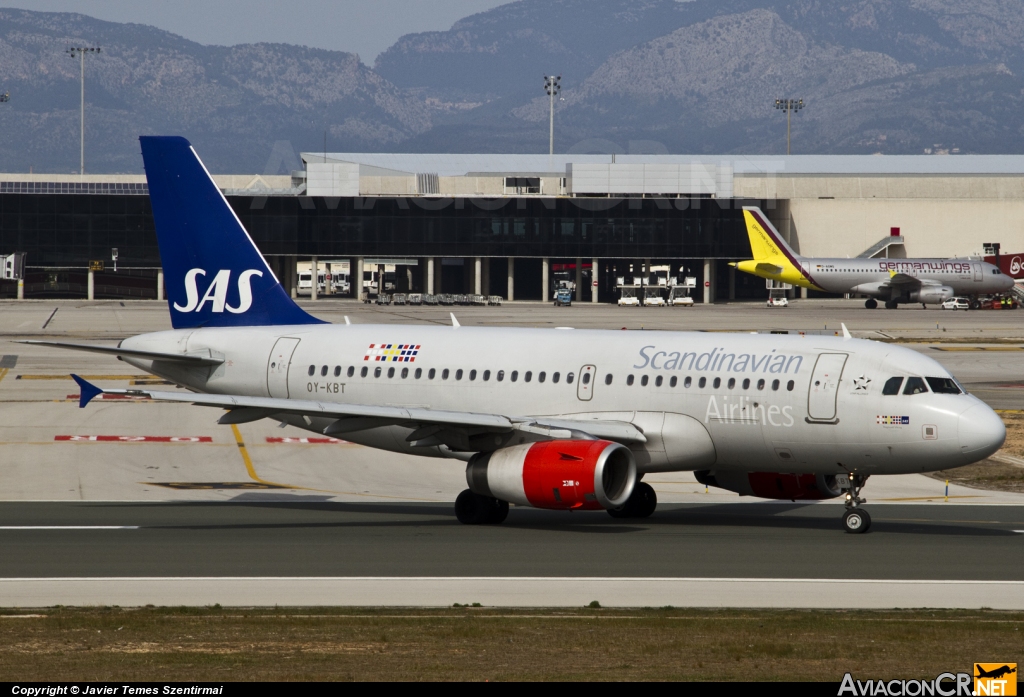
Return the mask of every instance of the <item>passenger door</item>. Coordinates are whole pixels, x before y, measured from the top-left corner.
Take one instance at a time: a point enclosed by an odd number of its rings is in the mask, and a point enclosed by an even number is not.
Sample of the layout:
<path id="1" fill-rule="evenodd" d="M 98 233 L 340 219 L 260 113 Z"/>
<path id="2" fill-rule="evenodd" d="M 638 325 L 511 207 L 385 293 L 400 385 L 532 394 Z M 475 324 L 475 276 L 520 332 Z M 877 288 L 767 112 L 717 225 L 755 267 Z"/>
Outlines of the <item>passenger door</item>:
<path id="1" fill-rule="evenodd" d="M 584 365 L 580 370 L 577 386 L 577 395 L 579 400 L 584 401 L 590 401 L 593 395 L 594 383 L 596 375 L 596 367 L 592 365 Z"/>
<path id="2" fill-rule="evenodd" d="M 817 359 L 811 379 L 808 397 L 808 416 L 810 420 L 822 422 L 837 422 L 836 413 L 836 405 L 838 389 L 841 377 L 848 354 L 822 353 Z"/>
<path id="3" fill-rule="evenodd" d="M 267 383 L 269 395 L 274 398 L 289 398 L 288 377 L 290 363 L 295 350 L 300 342 L 298 338 L 284 337 L 278 339 L 269 357 L 267 369 Z"/>
<path id="4" fill-rule="evenodd" d="M 981 264 L 977 263 L 972 264 L 973 271 L 974 281 L 979 283 L 983 282 L 984 278 L 983 273 L 983 268 Z"/>

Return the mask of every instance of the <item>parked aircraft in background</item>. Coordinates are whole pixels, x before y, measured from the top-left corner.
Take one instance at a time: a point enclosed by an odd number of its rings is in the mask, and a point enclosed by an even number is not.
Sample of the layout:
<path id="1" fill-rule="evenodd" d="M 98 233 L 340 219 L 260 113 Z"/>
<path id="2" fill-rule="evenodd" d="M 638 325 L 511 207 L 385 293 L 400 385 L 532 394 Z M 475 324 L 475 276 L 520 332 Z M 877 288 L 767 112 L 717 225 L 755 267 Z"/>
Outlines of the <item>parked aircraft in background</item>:
<path id="1" fill-rule="evenodd" d="M 793 251 L 763 213 L 757 207 L 744 207 L 744 217 L 754 259 L 731 264 L 740 270 L 757 276 L 806 288 L 834 293 L 867 295 L 866 308 L 877 308 L 877 300 L 883 300 L 887 309 L 896 309 L 900 303 L 937 304 L 957 295 L 974 295 L 1006 292 L 1013 287 L 1015 281 L 990 263 L 968 259 L 804 258 Z"/>
<path id="2" fill-rule="evenodd" d="M 693 471 L 698 481 L 744 495 L 787 500 L 815 500 L 846 496 L 845 529 L 866 532 L 871 522 L 859 493 L 869 476 L 947 469 L 978 461 L 996 452 L 1006 437 L 1002 421 L 986 404 L 969 395 L 939 363 L 906 348 L 844 337 L 463 327 L 429 325 L 329 325 L 307 314 L 288 297 L 194 151 L 183 137 L 142 137 L 142 148 L 174 329 L 127 338 L 118 347 L 31 342 L 108 354 L 184 387 L 188 391 L 102 390 L 79 378 L 82 408 L 100 392 L 128 393 L 222 409 L 221 425 L 268 419 L 392 452 L 466 461 L 467 486 L 454 505 L 463 523 L 499 523 L 511 504 L 563 510 L 606 510 L 614 517 L 646 517 L 656 509 L 656 493 L 642 478 L 656 472 Z"/>

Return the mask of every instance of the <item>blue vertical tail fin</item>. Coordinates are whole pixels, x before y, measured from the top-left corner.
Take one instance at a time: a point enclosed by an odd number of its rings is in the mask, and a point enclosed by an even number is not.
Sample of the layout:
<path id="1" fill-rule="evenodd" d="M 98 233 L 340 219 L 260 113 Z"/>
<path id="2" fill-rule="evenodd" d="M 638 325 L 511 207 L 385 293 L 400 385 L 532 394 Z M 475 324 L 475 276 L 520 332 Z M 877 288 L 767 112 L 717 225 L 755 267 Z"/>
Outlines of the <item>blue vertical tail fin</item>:
<path id="1" fill-rule="evenodd" d="M 188 141 L 182 137 L 164 136 L 144 136 L 140 139 L 173 328 L 316 324 L 323 323 L 300 309 L 282 287 Z"/>

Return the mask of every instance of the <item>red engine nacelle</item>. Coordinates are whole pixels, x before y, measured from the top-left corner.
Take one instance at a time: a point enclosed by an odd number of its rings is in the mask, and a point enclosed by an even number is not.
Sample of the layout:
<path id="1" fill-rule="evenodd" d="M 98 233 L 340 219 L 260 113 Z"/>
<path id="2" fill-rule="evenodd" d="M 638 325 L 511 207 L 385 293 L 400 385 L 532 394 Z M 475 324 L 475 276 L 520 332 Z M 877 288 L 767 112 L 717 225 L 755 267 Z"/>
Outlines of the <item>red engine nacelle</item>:
<path id="1" fill-rule="evenodd" d="M 739 494 L 771 499 L 798 500 L 818 500 L 835 498 L 843 494 L 834 475 L 756 472 L 720 471 L 712 473 L 706 470 L 693 473 L 701 484 L 725 489 Z"/>
<path id="2" fill-rule="evenodd" d="M 562 440 L 519 445 L 476 455 L 469 462 L 466 473 L 469 489 L 478 494 L 493 497 L 516 504 L 548 509 L 582 509 L 586 510 L 615 509 L 622 507 L 632 494 L 636 481 L 636 464 L 632 452 L 621 444 L 600 440 L 566 441 Z"/>

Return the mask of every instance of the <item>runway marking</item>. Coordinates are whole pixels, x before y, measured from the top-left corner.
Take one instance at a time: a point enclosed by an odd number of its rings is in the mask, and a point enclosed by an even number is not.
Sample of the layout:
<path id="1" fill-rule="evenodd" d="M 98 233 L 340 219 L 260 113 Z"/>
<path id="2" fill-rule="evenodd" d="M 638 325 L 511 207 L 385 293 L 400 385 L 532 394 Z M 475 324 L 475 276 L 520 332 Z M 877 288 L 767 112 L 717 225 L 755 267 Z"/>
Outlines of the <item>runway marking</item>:
<path id="1" fill-rule="evenodd" d="M 347 444 L 348 441 L 327 437 L 320 438 L 316 437 L 266 437 L 266 442 L 272 444 Z"/>
<path id="2" fill-rule="evenodd" d="M 212 443 L 212 437 L 206 436 L 129 436 L 107 435 L 55 435 L 53 441 L 76 442 L 149 442 L 172 443 Z"/>
<path id="3" fill-rule="evenodd" d="M 0 526 L 0 530 L 113 530 L 140 529 L 140 526 Z"/>
<path id="4" fill-rule="evenodd" d="M 151 375 L 145 374 L 88 374 L 79 376 L 84 379 L 98 381 L 122 381 L 144 379 L 158 379 Z M 69 374 L 20 374 L 15 378 L 19 380 L 72 380 Z"/>
<path id="5" fill-rule="evenodd" d="M 1024 530 L 1013 530 L 1012 532 L 1020 534 L 1024 534 Z"/>
<path id="6" fill-rule="evenodd" d="M 260 483 L 261 482 L 139 482 L 139 484 L 146 485 L 153 485 L 176 490 L 265 490 L 287 488 L 276 485 Z"/>
<path id="7" fill-rule="evenodd" d="M 948 352 L 997 352 L 1024 351 L 1024 347 L 1018 346 L 991 346 L 987 347 L 977 346 L 957 346 L 947 347 L 931 346 L 933 350 Z"/>
<path id="8" fill-rule="evenodd" d="M 308 490 L 306 487 L 302 487 L 276 483 L 264 480 L 257 474 L 237 424 L 231 424 L 231 428 L 237 444 L 239 451 L 248 474 L 252 480 L 261 484 L 277 488 Z"/>
<path id="9" fill-rule="evenodd" d="M 921 497 L 907 497 L 889 498 L 875 499 L 879 501 L 923 501 L 943 499 L 948 498 L 953 499 L 983 498 L 986 496 L 980 495 L 955 495 L 946 497 L 942 494 L 937 494 L 937 495 Z"/>
<path id="10" fill-rule="evenodd" d="M 4 378 L 7 374 L 8 374 L 9 370 L 8 368 L 4 368 L 0 369 L 0 381 L 1 383 Z"/>

